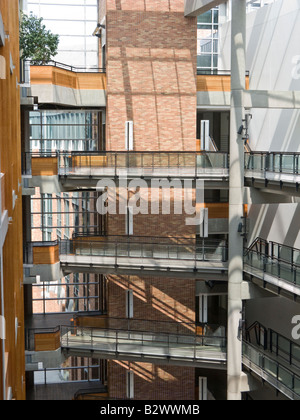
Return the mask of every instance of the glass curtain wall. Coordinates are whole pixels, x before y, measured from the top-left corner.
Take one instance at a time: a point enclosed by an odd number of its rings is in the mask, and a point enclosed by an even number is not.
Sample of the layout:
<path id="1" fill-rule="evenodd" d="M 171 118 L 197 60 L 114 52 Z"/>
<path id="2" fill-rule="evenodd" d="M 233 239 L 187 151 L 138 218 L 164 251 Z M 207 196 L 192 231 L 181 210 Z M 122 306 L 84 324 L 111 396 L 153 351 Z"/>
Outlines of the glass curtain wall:
<path id="1" fill-rule="evenodd" d="M 98 68 L 98 38 L 91 36 L 96 27 L 98 14 L 97 0 L 28 0 L 27 5 L 24 11 L 29 15 L 31 11 L 36 17 L 42 17 L 47 29 L 60 36 L 60 41 L 57 55 L 54 58 L 55 61 L 77 67 L 92 68 Z"/>
<path id="2" fill-rule="evenodd" d="M 200 72 L 209 74 L 217 72 L 218 66 L 219 42 L 219 8 L 215 8 L 207 12 L 202 15 L 198 16 L 197 21 L 197 67 Z"/>
<path id="3" fill-rule="evenodd" d="M 97 111 L 56 111 L 43 110 L 39 111 L 33 111 L 29 113 L 30 135 L 30 152 L 49 153 L 57 151 L 94 151 L 98 149 L 100 132 L 99 114 Z"/>
<path id="4" fill-rule="evenodd" d="M 248 0 L 247 3 L 247 11 L 250 12 L 257 9 L 275 2 L 277 0 Z"/>

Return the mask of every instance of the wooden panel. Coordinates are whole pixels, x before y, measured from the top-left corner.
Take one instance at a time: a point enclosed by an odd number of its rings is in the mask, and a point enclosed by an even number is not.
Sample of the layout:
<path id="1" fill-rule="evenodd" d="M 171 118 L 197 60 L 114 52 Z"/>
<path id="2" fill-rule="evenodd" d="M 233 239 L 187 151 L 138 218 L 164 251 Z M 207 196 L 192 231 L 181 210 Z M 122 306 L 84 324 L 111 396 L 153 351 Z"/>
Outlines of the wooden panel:
<path id="1" fill-rule="evenodd" d="M 60 348 L 60 332 L 56 332 L 54 333 L 47 333 L 35 334 L 35 351 L 54 351 Z"/>
<path id="2" fill-rule="evenodd" d="M 80 401 L 103 400 L 109 399 L 108 398 L 108 393 L 90 393 L 84 394 L 84 393 L 76 397 L 76 400 Z"/>
<path id="3" fill-rule="evenodd" d="M 93 90 L 97 89 L 102 90 L 106 90 L 106 73 L 78 73 L 50 66 L 32 66 L 31 69 L 31 84 L 34 85 L 47 84 L 61 86 L 74 89 L 80 89 Z"/>
<path id="4" fill-rule="evenodd" d="M 55 246 L 51 246 L 47 247 L 46 246 L 36 247 L 33 248 L 33 264 L 35 265 L 39 265 L 54 264 L 59 262 L 59 247 L 60 246 L 56 245 Z"/>
<path id="5" fill-rule="evenodd" d="M 95 89 L 106 90 L 106 74 L 102 73 L 78 73 L 77 76 L 77 89 L 85 89 L 89 90 L 89 89 L 93 90 Z"/>
<path id="6" fill-rule="evenodd" d="M 231 76 L 217 75 L 198 75 L 197 78 L 197 91 L 200 92 L 200 91 L 205 92 L 230 92 L 231 90 Z M 249 88 L 249 78 L 247 75 L 246 79 L 245 84 L 247 91 Z"/>
<path id="7" fill-rule="evenodd" d="M 205 203 L 204 205 L 202 204 L 197 204 L 197 209 L 206 208 L 208 209 L 208 218 L 211 219 L 225 219 L 229 218 L 229 204 L 227 203 Z"/>
<path id="8" fill-rule="evenodd" d="M 11 387 L 13 399 L 22 400 L 26 398 L 25 373 L 24 342 L 24 288 L 22 280 L 23 276 L 23 251 L 22 200 L 21 148 L 20 87 L 17 82 L 20 80 L 19 67 L 19 0 L 0 0 L 0 9 L 6 34 L 10 36 L 5 39 L 5 46 L 0 47 L 0 54 L 3 65 L 3 76 L 0 80 L 0 151 L 1 173 L 6 174 L 2 180 L 2 202 L 11 220 L 9 224 L 3 248 L 2 260 L 3 264 L 3 274 L 2 279 L 5 293 L 0 296 L 4 303 L 4 312 L 6 327 L 5 352 L 9 355 L 6 367 L 2 365 L 2 359 L 5 355 L 1 353 L 0 370 L 1 377 L 6 372 L 6 389 Z M 0 385 L 0 400 L 5 392 L 2 379 Z M 13 189 L 18 197 L 13 204 Z M 10 71 L 11 59 L 15 67 Z"/>
<path id="9" fill-rule="evenodd" d="M 32 176 L 50 176 L 57 175 L 58 173 L 58 162 L 56 157 L 42 158 L 44 157 L 33 157 L 32 160 Z"/>
<path id="10" fill-rule="evenodd" d="M 198 335 L 202 336 L 204 333 L 204 327 L 200 326 L 196 326 L 196 335 Z"/>
<path id="11" fill-rule="evenodd" d="M 75 318 L 75 322 L 76 326 L 81 327 L 100 328 L 108 328 L 108 321 L 107 316 L 101 316 L 97 317 L 93 316 L 89 317 L 90 316 L 85 316 L 81 317 Z"/>
<path id="12" fill-rule="evenodd" d="M 77 156 L 73 157 L 72 162 L 72 166 L 75 167 L 103 167 L 107 166 L 107 157 L 103 156 L 86 156 L 82 155 L 84 156 Z"/>

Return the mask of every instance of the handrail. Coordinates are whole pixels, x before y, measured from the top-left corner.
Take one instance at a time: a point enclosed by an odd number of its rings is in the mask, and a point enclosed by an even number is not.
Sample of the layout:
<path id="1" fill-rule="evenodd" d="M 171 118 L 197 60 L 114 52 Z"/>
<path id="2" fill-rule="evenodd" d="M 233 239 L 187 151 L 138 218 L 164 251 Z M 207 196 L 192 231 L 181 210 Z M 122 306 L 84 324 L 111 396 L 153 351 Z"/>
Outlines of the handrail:
<path id="1" fill-rule="evenodd" d="M 210 346 L 216 346 L 225 351 L 227 340 L 225 336 L 222 336 L 210 334 L 183 333 L 166 332 L 158 330 L 159 331 L 151 331 L 143 329 L 124 329 L 105 327 L 107 328 L 85 327 L 65 327 L 61 326 L 61 346 L 64 348 L 69 348 L 73 341 L 75 348 L 78 343 L 86 343 L 94 349 L 97 344 L 97 339 L 102 338 L 114 340 L 116 345 L 115 351 L 119 354 L 119 344 L 120 346 L 123 339 L 134 343 L 138 343 L 143 346 L 147 343 L 160 343 L 169 347 L 176 344 L 187 345 L 188 348 L 196 350 L 197 347 Z M 195 331 L 195 323 L 193 326 L 193 331 Z M 83 337 L 88 337 L 88 341 Z M 107 345 L 106 340 L 104 345 Z M 74 338 L 74 332 L 76 335 Z M 176 327 L 176 322 L 174 326 Z"/>
<path id="2" fill-rule="evenodd" d="M 205 324 L 205 327 L 200 335 L 196 328 L 198 323 L 190 321 L 182 321 L 178 320 L 174 321 L 162 321 L 134 318 L 126 318 L 108 317 L 106 316 L 102 318 L 105 319 L 106 323 L 103 327 L 90 327 L 86 326 L 82 327 L 75 325 L 65 325 L 61 324 L 56 327 L 42 328 L 28 328 L 26 329 L 28 333 L 50 333 L 61 332 L 65 329 L 69 329 L 72 331 L 80 330 L 80 328 L 94 331 L 99 330 L 104 330 L 117 332 L 121 332 L 158 334 L 162 336 L 171 335 L 178 335 L 182 337 L 193 337 L 218 338 L 223 340 L 226 339 L 226 326 L 223 326 L 215 324 Z M 224 329 L 225 335 L 219 336 L 212 335 L 221 327 Z"/>
<path id="3" fill-rule="evenodd" d="M 275 242 L 269 242 L 258 238 L 250 248 L 244 250 L 244 263 L 255 269 L 257 269 L 274 277 L 281 279 L 290 284 L 300 287 L 300 250 L 292 247 L 283 245 Z M 255 246 L 261 243 L 260 248 L 255 249 Z"/>
<path id="4" fill-rule="evenodd" d="M 295 364 L 293 363 L 294 359 L 297 363 L 295 365 L 299 370 L 300 366 L 300 358 L 296 357 L 300 352 L 300 346 L 288 338 L 278 333 L 274 330 L 266 327 L 259 322 L 260 321 L 256 321 L 245 329 L 245 340 L 251 345 L 251 338 L 250 334 L 253 329 L 257 327 L 263 330 L 265 334 L 263 343 L 260 343 L 260 338 L 256 332 L 256 340 L 258 344 L 263 344 L 264 349 L 272 353 L 276 354 L 277 357 L 281 358 L 285 361 L 289 363 L 290 367 Z M 280 346 L 280 340 L 284 340 L 288 345 L 284 348 Z M 297 351 L 293 353 L 293 348 L 297 348 Z M 285 349 L 288 347 L 289 348 L 289 352 Z M 283 353 L 286 357 L 283 357 Z M 294 353 L 297 355 L 295 357 Z"/>
<path id="5" fill-rule="evenodd" d="M 245 153 L 245 169 L 255 171 L 273 172 L 275 173 L 300 175 L 300 152 L 272 152 L 253 151 Z"/>
<path id="6" fill-rule="evenodd" d="M 77 175 L 101 175 L 117 176 L 120 170 L 127 170 L 136 171 L 141 176 L 151 175 L 151 173 L 162 176 L 171 176 L 173 172 L 176 177 L 180 176 L 197 177 L 204 170 L 206 175 L 214 170 L 218 176 L 225 176 L 229 166 L 229 157 L 228 153 L 216 151 L 107 151 L 60 151 L 33 152 L 24 152 L 22 158 L 22 169 L 23 175 L 31 175 L 32 171 L 33 158 L 57 158 L 58 172 L 60 176 Z"/>
<path id="7" fill-rule="evenodd" d="M 215 76 L 213 75 L 220 76 L 231 76 L 231 70 L 227 70 L 211 69 L 197 68 L 197 75 L 210 75 Z M 248 71 L 247 69 L 244 76 L 249 77 L 250 73 L 249 69 Z"/>
<path id="8" fill-rule="evenodd" d="M 245 341 L 243 341 L 243 357 L 249 361 L 248 367 L 253 370 L 255 365 L 258 369 L 255 370 L 257 374 L 261 374 L 261 370 L 264 374 L 264 378 L 263 379 L 268 381 L 272 385 L 291 398 L 300 399 L 300 377 L 292 371 L 279 363 L 275 360 L 269 357 L 259 350 L 256 347 Z"/>
<path id="9" fill-rule="evenodd" d="M 275 260 L 285 262 L 295 266 L 300 267 L 300 261 L 295 263 L 293 256 L 294 253 L 300 253 L 300 249 L 286 245 L 273 241 L 268 241 L 264 239 L 260 238 L 256 238 L 254 242 L 250 246 L 250 247 L 246 249 L 246 253 L 253 251 L 257 253 L 265 256 Z M 282 255 L 282 250 L 288 250 L 291 254 L 289 259 L 285 259 Z M 265 246 L 265 251 L 260 250 L 260 251 L 254 249 L 257 244 L 261 244 L 261 245 Z M 275 249 L 277 249 L 277 255 L 275 255 Z"/>
<path id="10" fill-rule="evenodd" d="M 257 245 L 261 245 L 266 246 L 268 245 L 268 243 L 265 239 L 258 237 L 257 237 L 248 248 L 245 249 L 245 255 L 246 255 L 254 249 L 256 248 L 257 250 Z"/>
<path id="11" fill-rule="evenodd" d="M 94 242 L 98 244 L 102 242 L 96 240 L 101 239 L 108 243 L 127 243 L 127 242 L 139 244 L 145 243 L 150 244 L 157 245 L 161 244 L 166 245 L 191 245 L 202 246 L 206 244 L 212 246 L 216 246 L 220 245 L 224 246 L 228 242 L 224 239 L 220 240 L 216 239 L 203 238 L 199 239 L 194 236 L 193 237 L 166 236 L 154 236 L 132 235 L 104 235 L 100 234 L 96 235 L 91 234 L 91 235 L 83 233 L 74 233 L 74 239 L 59 239 L 52 241 L 29 241 L 25 243 L 32 244 L 32 246 L 42 247 L 46 247 L 59 245 L 64 242 L 73 242 L 80 243 L 80 238 L 86 238 L 91 237 L 90 243 Z M 81 243 L 85 244 L 88 241 L 82 241 Z M 78 237 L 78 241 L 76 240 Z"/>
<path id="12" fill-rule="evenodd" d="M 31 60 L 25 60 L 25 61 L 30 63 L 30 66 L 36 67 L 39 66 L 47 66 L 56 67 L 62 69 L 67 70 L 78 73 L 82 72 L 83 73 L 104 73 L 106 72 L 106 68 L 91 67 L 79 66 L 74 66 L 66 64 L 52 60 L 46 61 L 40 61 L 36 62 Z"/>
<path id="13" fill-rule="evenodd" d="M 117 259 L 123 257 L 135 259 L 160 259 L 175 260 L 179 259 L 182 261 L 186 260 L 191 261 L 212 261 L 225 262 L 228 260 L 227 251 L 227 244 L 225 243 L 207 241 L 203 239 L 201 243 L 196 243 L 196 241 L 190 242 L 185 238 L 174 238 L 128 237 L 124 236 L 116 237 L 108 237 L 102 241 L 92 240 L 60 240 L 60 255 L 67 255 L 72 254 L 87 256 L 109 256 Z M 162 243 L 163 239 L 167 242 Z"/>

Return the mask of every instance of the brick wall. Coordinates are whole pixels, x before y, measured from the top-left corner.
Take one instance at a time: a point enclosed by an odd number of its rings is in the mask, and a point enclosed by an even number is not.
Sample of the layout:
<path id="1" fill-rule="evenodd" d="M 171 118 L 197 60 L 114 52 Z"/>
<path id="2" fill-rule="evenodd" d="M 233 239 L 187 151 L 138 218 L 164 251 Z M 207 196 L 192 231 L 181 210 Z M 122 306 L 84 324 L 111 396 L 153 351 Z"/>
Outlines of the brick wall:
<path id="1" fill-rule="evenodd" d="M 117 398 L 126 399 L 126 373 L 129 369 L 134 372 L 134 400 L 141 400 L 154 401 L 161 400 L 171 400 L 175 401 L 184 400 L 195 400 L 195 377 L 193 368 L 174 366 L 165 366 L 156 364 L 116 361 L 109 361 L 108 366 L 108 384 L 110 397 Z"/>
<path id="2" fill-rule="evenodd" d="M 145 320 L 162 321 L 170 323 L 179 321 L 192 324 L 195 320 L 195 280 L 190 280 L 168 277 L 158 277 L 114 276 L 108 276 L 109 282 L 109 317 L 125 318 L 125 290 L 129 289 L 133 290 L 134 296 L 133 306 L 135 319 Z"/>
<path id="3" fill-rule="evenodd" d="M 184 0 L 158 1 L 117 1 L 107 0 L 107 29 L 107 148 L 111 150 L 125 150 L 125 120 L 134 120 L 134 150 L 195 150 L 196 126 L 196 18 L 183 18 Z"/>
<path id="4" fill-rule="evenodd" d="M 196 150 L 196 59 L 197 31 L 196 18 L 184 18 L 184 0 L 106 0 L 107 56 L 107 99 L 106 140 L 107 150 L 125 150 L 125 121 L 133 121 L 134 151 L 187 151 Z M 176 323 L 180 321 L 191 322 L 195 321 L 195 281 L 171 278 L 123 276 L 109 276 L 108 289 L 108 317 L 125 318 L 125 289 L 134 289 L 134 318 Z M 111 397 L 126 398 L 126 372 L 128 368 L 135 370 L 135 399 L 194 399 L 194 370 L 178 367 L 160 367 L 156 365 L 120 362 L 114 361 L 109 363 L 109 393 Z M 185 226 L 185 215 L 176 215 L 172 209 L 169 215 L 134 215 L 134 235 L 149 236 L 195 236 L 195 228 Z M 108 215 L 108 235 L 125 235 L 125 215 Z"/>

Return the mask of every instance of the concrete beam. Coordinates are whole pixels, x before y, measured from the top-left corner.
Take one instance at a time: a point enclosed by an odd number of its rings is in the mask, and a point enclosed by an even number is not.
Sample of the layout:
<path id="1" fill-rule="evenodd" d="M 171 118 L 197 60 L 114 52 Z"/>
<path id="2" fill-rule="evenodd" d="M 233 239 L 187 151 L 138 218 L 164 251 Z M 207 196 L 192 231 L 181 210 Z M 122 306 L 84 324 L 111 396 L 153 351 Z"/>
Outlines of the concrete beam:
<path id="1" fill-rule="evenodd" d="M 271 292 L 266 291 L 266 290 L 261 288 L 257 285 L 253 283 L 247 281 L 243 281 L 241 286 L 241 290 L 242 300 L 250 300 L 254 299 L 267 298 L 274 297 L 274 294 Z"/>
<path id="2" fill-rule="evenodd" d="M 251 109 L 255 108 L 262 109 L 300 109 L 300 91 L 285 91 L 247 90 L 244 94 L 245 109 Z M 199 109 L 230 110 L 230 92 L 197 92 L 197 106 Z"/>
<path id="3" fill-rule="evenodd" d="M 36 85 L 32 84 L 30 90 L 30 96 L 38 97 L 39 104 L 54 104 L 66 106 L 79 107 L 106 107 L 106 91 L 99 89 L 75 89 L 67 87 L 50 84 L 44 84 Z"/>
<path id="4" fill-rule="evenodd" d="M 30 276 L 33 277 L 40 276 L 40 280 L 43 282 L 58 282 L 63 276 L 62 269 L 61 271 L 60 263 L 56 263 L 54 264 L 35 265 L 30 268 Z"/>
<path id="5" fill-rule="evenodd" d="M 244 204 L 252 205 L 255 204 L 278 204 L 282 203 L 287 204 L 294 204 L 300 202 L 300 197 L 293 196 L 290 190 L 281 194 L 280 192 L 274 191 L 265 191 L 265 187 L 261 187 L 264 189 L 260 189 L 251 187 L 245 187 L 244 196 Z"/>
<path id="6" fill-rule="evenodd" d="M 282 91 L 250 90 L 245 92 L 245 108 L 248 109 L 254 108 L 283 109 L 300 109 L 300 91 Z"/>
<path id="7" fill-rule="evenodd" d="M 248 373 L 242 372 L 241 377 L 241 392 L 249 392 L 257 390 L 261 388 L 261 384 L 252 376 Z"/>
<path id="8" fill-rule="evenodd" d="M 200 15 L 221 4 L 226 2 L 228 0 L 185 0 L 185 7 L 184 16 L 187 17 L 194 17 Z"/>

